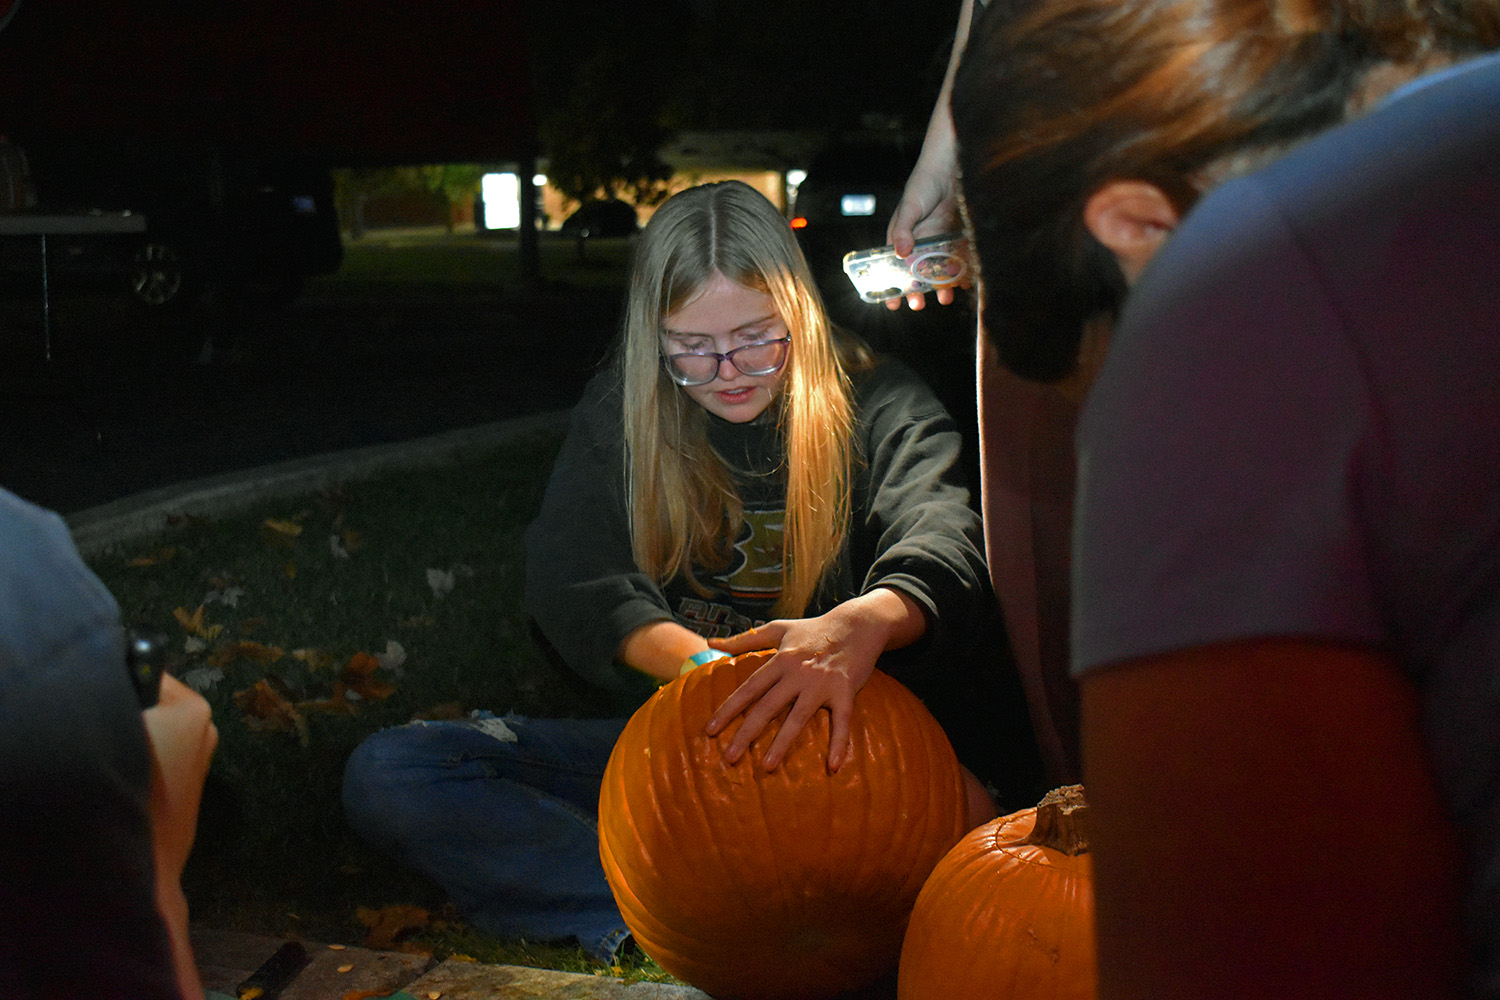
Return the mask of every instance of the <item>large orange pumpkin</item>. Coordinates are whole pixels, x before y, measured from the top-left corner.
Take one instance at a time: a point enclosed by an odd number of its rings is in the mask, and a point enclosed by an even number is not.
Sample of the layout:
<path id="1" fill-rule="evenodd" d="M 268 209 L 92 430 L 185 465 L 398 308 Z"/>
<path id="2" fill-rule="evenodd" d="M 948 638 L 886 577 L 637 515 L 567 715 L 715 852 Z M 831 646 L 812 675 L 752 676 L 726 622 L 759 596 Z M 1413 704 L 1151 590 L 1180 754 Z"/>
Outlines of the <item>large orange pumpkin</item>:
<path id="1" fill-rule="evenodd" d="M 877 670 L 856 698 L 851 726 L 854 755 L 837 773 L 828 772 L 829 713 L 820 710 L 775 771 L 765 771 L 761 761 L 782 721 L 768 727 L 734 766 L 722 757 L 734 728 L 712 739 L 703 730 L 714 711 L 771 653 L 755 653 L 699 668 L 661 688 L 629 721 L 607 764 L 600 801 L 600 858 L 622 914 L 638 945 L 670 973 L 722 1000 L 815 1000 L 862 987 L 895 970 L 908 917 L 926 876 L 965 830 L 965 796 L 960 767 L 944 733 L 919 700 L 898 682 Z"/>
<path id="2" fill-rule="evenodd" d="M 1037 807 L 999 818 L 970 831 L 939 863 L 918 897 L 903 946 L 898 975 L 898 1000 L 952 1000 L 983 997 L 1015 997 L 1030 1000 L 1092 1000 L 1097 994 L 1097 978 L 1092 871 L 1084 828 L 1086 809 L 1081 786 L 1070 786 L 1050 792 Z"/>

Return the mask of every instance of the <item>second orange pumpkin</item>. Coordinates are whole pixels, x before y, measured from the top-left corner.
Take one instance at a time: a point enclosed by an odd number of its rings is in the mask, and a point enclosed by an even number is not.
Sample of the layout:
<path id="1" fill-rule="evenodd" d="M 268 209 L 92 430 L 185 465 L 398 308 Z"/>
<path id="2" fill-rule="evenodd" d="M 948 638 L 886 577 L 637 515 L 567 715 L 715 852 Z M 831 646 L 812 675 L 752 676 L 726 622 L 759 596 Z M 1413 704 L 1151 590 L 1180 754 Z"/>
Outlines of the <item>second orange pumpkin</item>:
<path id="1" fill-rule="evenodd" d="M 898 978 L 898 1000 L 953 1000 L 974 997 L 1015 997 L 1030 1000 L 1094 1000 L 1097 984 L 1092 866 L 1085 833 L 1086 811 L 1082 786 L 1068 786 L 1049 793 L 1037 807 L 1001 817 L 971 831 L 938 864 L 918 898 L 903 945 Z"/>

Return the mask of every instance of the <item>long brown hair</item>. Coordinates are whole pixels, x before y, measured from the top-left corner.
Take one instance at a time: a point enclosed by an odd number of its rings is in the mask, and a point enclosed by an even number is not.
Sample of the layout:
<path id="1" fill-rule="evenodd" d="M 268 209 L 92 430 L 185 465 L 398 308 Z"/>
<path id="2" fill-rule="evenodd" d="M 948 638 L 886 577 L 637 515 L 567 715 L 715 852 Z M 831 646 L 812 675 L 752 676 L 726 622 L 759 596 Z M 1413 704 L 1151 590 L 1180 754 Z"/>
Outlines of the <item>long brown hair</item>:
<path id="1" fill-rule="evenodd" d="M 1081 218 L 1087 197 L 1111 179 L 1152 182 L 1184 213 L 1229 161 L 1283 148 L 1343 120 L 1372 67 L 1390 63 L 1419 65 L 1442 56 L 1471 54 L 1500 46 L 1500 0 L 1079 0 L 992 0 L 972 28 L 951 95 L 966 218 L 977 256 L 986 328 L 1004 364 L 1023 377 L 1052 382 L 1073 373 L 1084 331 L 1092 324 L 1113 322 L 1126 292 L 1125 280 L 1113 256 L 1088 233 Z"/>
<path id="2" fill-rule="evenodd" d="M 638 566 L 660 584 L 679 574 L 697 586 L 693 567 L 719 565 L 725 557 L 725 535 L 738 527 L 743 510 L 729 473 L 708 442 L 705 411 L 668 378 L 659 359 L 662 320 L 692 300 L 714 273 L 770 295 L 792 339 L 786 378 L 772 406 L 785 447 L 787 478 L 782 593 L 775 612 L 782 617 L 799 617 L 814 596 L 823 573 L 838 556 L 848 530 L 854 418 L 852 392 L 846 368 L 868 363 L 868 354 L 834 334 L 798 244 L 785 218 L 762 194 L 738 181 L 692 187 L 672 197 L 656 212 L 639 238 L 633 262 L 620 355 L 626 447 L 626 483 L 634 557 Z"/>

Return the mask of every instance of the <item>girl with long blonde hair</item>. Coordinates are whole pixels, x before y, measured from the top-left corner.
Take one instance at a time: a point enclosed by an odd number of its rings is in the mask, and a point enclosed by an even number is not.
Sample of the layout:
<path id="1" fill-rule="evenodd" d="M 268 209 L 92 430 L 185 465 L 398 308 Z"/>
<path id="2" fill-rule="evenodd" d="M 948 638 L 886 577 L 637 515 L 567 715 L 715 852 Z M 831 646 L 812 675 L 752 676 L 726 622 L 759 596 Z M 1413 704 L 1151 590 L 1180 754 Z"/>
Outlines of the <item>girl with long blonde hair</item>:
<path id="1" fill-rule="evenodd" d="M 803 276 L 800 254 L 782 217 L 764 211 L 765 199 L 743 184 L 696 188 L 665 206 L 653 221 L 655 239 L 644 242 L 633 277 L 623 344 L 623 411 L 628 459 L 626 484 L 634 554 L 639 565 L 660 583 L 681 572 L 692 579 L 694 563 L 710 563 L 725 525 L 737 522 L 739 499 L 724 463 L 714 455 L 706 433 L 708 411 L 695 403 L 663 369 L 659 339 L 667 318 L 696 296 L 714 274 L 766 295 L 788 333 L 795 329 L 795 363 L 789 362 L 773 411 L 759 415 L 780 422 L 786 442 L 787 495 L 785 531 L 787 553 L 777 615 L 799 617 L 812 599 L 822 573 L 835 559 L 846 534 L 854 416 L 848 372 L 869 368 L 872 359 L 862 345 L 848 337 L 835 338 L 814 287 Z"/>
<path id="2" fill-rule="evenodd" d="M 584 399 L 532 536 L 527 598 L 542 631 L 568 662 L 583 673 L 624 666 L 660 682 L 715 656 L 765 648 L 780 650 L 712 720 L 712 732 L 743 712 L 746 718 L 728 749 L 736 759 L 771 719 L 790 706 L 792 714 L 765 759 L 774 768 L 803 724 L 821 707 L 832 712 L 830 765 L 843 765 L 852 700 L 883 653 L 915 643 L 949 607 L 969 607 L 983 577 L 976 522 L 958 475 L 958 438 L 952 422 L 929 391 L 903 365 L 877 361 L 863 342 L 832 326 L 786 218 L 761 194 L 740 182 L 689 188 L 662 205 L 640 238 L 615 362 Z M 608 600 L 624 580 L 636 581 L 616 599 L 612 628 L 586 622 L 601 604 L 577 601 L 583 587 Z M 605 466 L 591 465 L 575 447 L 586 441 L 619 453 Z M 602 548 L 597 533 L 606 524 L 616 547 Z M 591 397 L 604 402 L 605 414 L 590 410 Z"/>
<path id="3" fill-rule="evenodd" d="M 537 518 L 527 533 L 526 602 L 540 634 L 565 665 L 618 708 L 617 717 L 598 719 L 487 718 L 390 730 L 366 741 L 349 764 L 344 795 L 352 820 L 365 836 L 443 885 L 472 922 L 492 932 L 538 939 L 573 936 L 598 958 L 609 959 L 627 935 L 599 865 L 594 817 L 603 768 L 625 720 L 658 685 L 712 659 L 753 650 L 778 651 L 722 705 L 708 726 L 711 734 L 744 717 L 725 752 L 737 760 L 774 717 L 787 715 L 763 762 L 778 767 L 795 736 L 818 710 L 830 712 L 829 767 L 847 762 L 852 702 L 878 664 L 923 694 L 961 685 L 961 672 L 995 668 L 994 606 L 980 552 L 981 528 L 962 480 L 959 431 L 936 397 L 906 366 L 876 357 L 860 341 L 831 327 L 789 223 L 763 195 L 739 181 L 690 188 L 665 202 L 638 238 L 618 347 L 577 404 Z M 997 809 L 985 787 L 969 773 L 972 821 L 987 819 Z M 1023 749 L 1030 733 L 987 733 Z M 958 650 L 976 639 L 989 644 L 987 657 Z M 420 831 L 399 817 L 422 815 Z"/>

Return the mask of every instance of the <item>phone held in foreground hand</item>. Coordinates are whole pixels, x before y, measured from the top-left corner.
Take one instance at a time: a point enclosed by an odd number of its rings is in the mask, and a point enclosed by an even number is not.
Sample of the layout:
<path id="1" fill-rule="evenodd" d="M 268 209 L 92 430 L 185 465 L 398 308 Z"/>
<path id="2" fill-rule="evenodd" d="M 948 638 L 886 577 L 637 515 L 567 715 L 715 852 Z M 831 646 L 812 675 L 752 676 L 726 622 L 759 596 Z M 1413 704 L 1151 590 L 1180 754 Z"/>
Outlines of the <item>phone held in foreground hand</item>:
<path id="1" fill-rule="evenodd" d="M 143 710 L 156 705 L 160 697 L 161 677 L 164 669 L 167 639 L 165 635 L 154 631 L 126 628 L 126 664 L 129 675 L 137 694 L 140 706 Z"/>
<path id="2" fill-rule="evenodd" d="M 893 246 L 850 252 L 843 259 L 844 270 L 865 302 L 878 303 L 908 295 L 966 284 L 969 267 L 965 251 L 967 246 L 962 233 L 952 233 L 917 241 L 911 254 L 904 258 L 897 257 Z"/>

